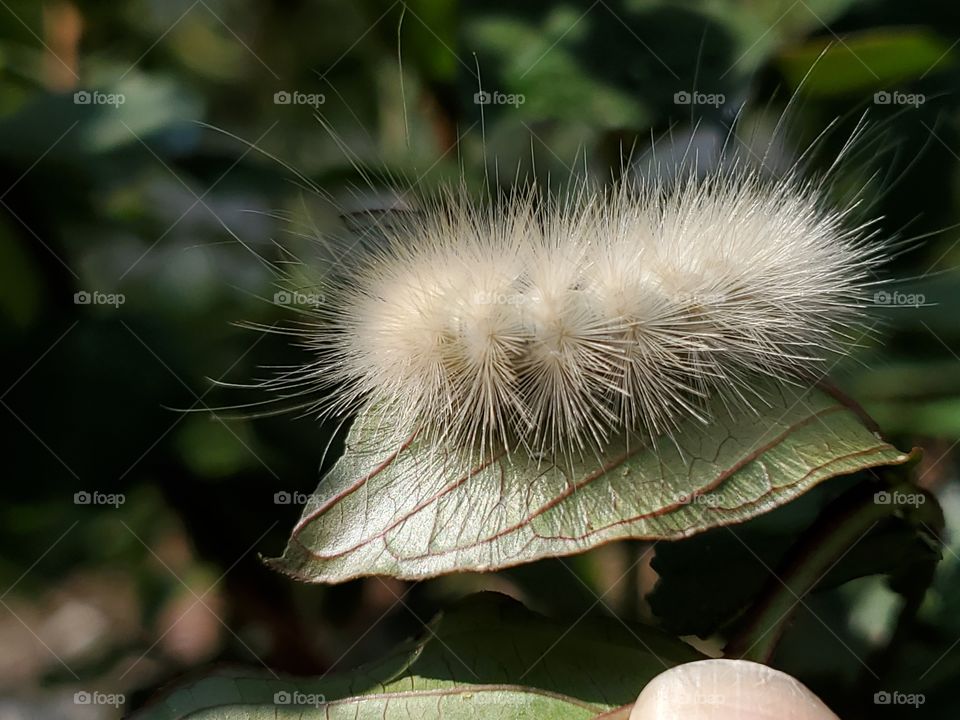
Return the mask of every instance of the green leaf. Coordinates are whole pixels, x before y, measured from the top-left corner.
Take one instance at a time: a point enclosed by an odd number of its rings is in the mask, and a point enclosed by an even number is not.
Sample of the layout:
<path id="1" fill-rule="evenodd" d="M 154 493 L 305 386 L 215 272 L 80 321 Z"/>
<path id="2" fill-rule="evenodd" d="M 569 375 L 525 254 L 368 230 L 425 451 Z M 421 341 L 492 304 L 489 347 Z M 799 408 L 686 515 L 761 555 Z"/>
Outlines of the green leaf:
<path id="1" fill-rule="evenodd" d="M 758 612 L 753 603 L 765 585 L 780 588 L 807 563 L 817 560 L 816 552 L 802 552 L 802 543 L 826 542 L 834 536 L 847 537 L 845 528 L 853 522 L 855 542 L 832 542 L 836 555 L 826 554 L 821 566 L 806 575 L 815 581 L 796 593 L 828 590 L 858 578 L 880 574 L 895 577 L 937 563 L 939 550 L 929 537 L 929 530 L 920 522 L 908 519 L 901 506 L 875 503 L 875 494 L 886 487 L 861 477 L 838 497 L 824 492 L 848 484 L 839 481 L 812 491 L 797 501 L 736 528 L 719 528 L 683 541 L 659 545 L 652 566 L 660 578 L 647 599 L 662 627 L 675 634 L 708 636 L 720 631 L 749 607 L 748 618 Z M 843 512 L 853 494 L 861 498 L 867 509 L 851 521 Z M 925 522 L 934 525 L 939 512 L 935 498 L 925 496 Z M 773 618 L 778 621 L 789 616 L 782 611 Z"/>
<path id="2" fill-rule="evenodd" d="M 872 486 L 854 487 L 832 506 L 829 512 L 801 537 L 782 567 L 767 580 L 766 589 L 752 607 L 724 649 L 726 655 L 769 664 L 780 639 L 802 600 L 817 587 L 850 579 L 844 574 L 858 577 L 873 571 L 889 571 L 896 590 L 918 605 L 931 581 L 941 554 L 934 527 L 942 527 L 942 514 L 933 497 L 915 486 L 901 480 L 895 481 L 879 492 Z M 857 558 L 850 558 L 846 567 L 838 568 L 875 529 L 886 530 L 883 526 L 893 516 L 904 517 L 914 529 L 922 532 L 921 542 L 928 546 L 923 556 L 898 558 L 893 553 L 884 558 L 890 565 L 870 557 L 870 567 L 860 566 Z M 869 540 L 874 546 L 871 556 L 883 550 L 883 537 L 875 535 Z M 912 538 L 900 537 L 901 553 Z M 912 460 L 920 460 L 917 452 Z"/>
<path id="3" fill-rule="evenodd" d="M 42 280 L 34 258 L 26 251 L 26 242 L 20 242 L 8 221 L 0 218 L 0 315 L 9 319 L 15 326 L 24 327 L 32 323 L 37 316 L 44 300 L 44 289 L 41 284 Z"/>
<path id="4" fill-rule="evenodd" d="M 150 76 L 132 72 L 121 81 L 79 89 L 74 93 L 36 95 L 15 113 L 0 119 L 0 134 L 6 139 L 0 152 L 4 158 L 33 160 L 43 153 L 51 160 L 67 163 L 87 163 L 91 157 L 130 147 L 146 152 L 139 143 L 160 133 L 175 134 L 179 148 L 197 131 L 189 122 L 202 117 L 202 104 L 198 97 L 169 78 Z M 51 140 L 62 136 L 63 140 L 51 146 Z M 169 138 L 163 145 L 174 142 Z"/>
<path id="5" fill-rule="evenodd" d="M 805 92 L 818 96 L 835 96 L 857 91 L 874 90 L 920 77 L 938 66 L 946 67 L 953 62 L 948 53 L 951 47 L 933 33 L 912 30 L 875 30 L 847 36 L 839 40 L 833 37 L 820 38 L 782 52 L 778 60 L 779 66 L 793 88 L 803 87 Z"/>
<path id="6" fill-rule="evenodd" d="M 607 446 L 601 465 L 591 456 L 576 463 L 573 472 L 517 452 L 473 468 L 465 455 L 442 455 L 414 437 L 382 447 L 383 431 L 391 422 L 374 411 L 360 416 L 349 434 L 346 451 L 311 497 L 282 557 L 268 561 L 273 567 L 304 581 L 335 583 L 366 575 L 390 575 L 413 579 L 460 571 L 488 571 L 548 557 L 570 555 L 616 539 L 674 539 L 755 517 L 796 498 L 826 479 L 870 467 L 907 462 L 909 457 L 877 437 L 856 412 L 823 391 L 760 383 L 755 387 L 757 412 L 716 403 L 709 428 L 690 418 L 672 440 L 662 437 L 653 448 L 619 439 Z"/>
<path id="7" fill-rule="evenodd" d="M 468 598 L 458 607 L 433 622 L 422 640 L 407 642 L 383 659 L 352 672 L 315 679 L 278 679 L 262 673 L 245 675 L 221 672 L 181 686 L 135 716 L 137 720 L 173 720 L 179 718 L 230 720 L 287 717 L 337 719 L 443 718 L 447 720 L 474 718 L 586 719 L 633 702 L 646 683 L 669 667 L 704 658 L 687 645 L 652 628 L 627 624 L 607 618 L 584 618 L 571 624 L 537 616 L 512 599 L 487 592 Z"/>
<path id="8" fill-rule="evenodd" d="M 769 568 L 776 568 L 790 544 L 788 536 L 755 532 L 748 526 L 731 530 L 717 529 L 683 541 L 658 545 L 652 566 L 658 575 L 657 583 L 647 598 L 651 611 L 665 629 L 675 634 L 707 637 L 717 632 L 745 609 L 759 593 L 770 574 Z"/>
<path id="9" fill-rule="evenodd" d="M 585 4 L 568 0 L 462 0 L 458 50 L 462 58 L 476 52 L 482 82 L 487 89 L 524 95 L 525 101 L 516 111 L 509 106 L 486 106 L 485 118 L 508 117 L 507 125 L 516 124 L 515 115 L 528 123 L 549 120 L 576 122 L 607 129 L 641 129 L 664 122 L 665 116 L 689 117 L 692 107 L 676 104 L 676 92 L 696 90 L 725 96 L 731 116 L 751 79 L 783 45 L 833 22 L 853 4 L 852 0 L 808 0 L 802 3 L 747 3 L 740 0 L 717 0 L 707 3 L 680 3 L 667 0 L 606 0 L 601 3 Z M 470 63 L 461 65 L 461 96 L 468 111 L 479 83 Z M 479 110 L 474 106 L 473 119 L 479 119 Z"/>

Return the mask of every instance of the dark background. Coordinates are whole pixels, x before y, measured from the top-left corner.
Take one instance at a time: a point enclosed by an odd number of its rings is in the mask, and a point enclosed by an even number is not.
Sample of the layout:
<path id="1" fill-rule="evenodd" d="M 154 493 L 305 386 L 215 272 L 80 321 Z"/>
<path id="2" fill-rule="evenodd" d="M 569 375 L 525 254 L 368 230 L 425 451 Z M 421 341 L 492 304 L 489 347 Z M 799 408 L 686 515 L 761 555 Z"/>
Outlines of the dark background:
<path id="1" fill-rule="evenodd" d="M 584 171 L 602 181 L 622 170 L 624 150 L 635 146 L 633 173 L 651 171 L 651 141 L 668 167 L 692 137 L 706 164 L 742 107 L 740 137 L 762 155 L 790 97 L 795 99 L 773 157 L 786 164 L 828 127 L 810 171 L 829 162 L 866 112 L 869 124 L 835 191 L 863 191 L 862 215 L 876 218 L 885 237 L 917 238 L 888 266 L 886 291 L 923 296 L 922 307 L 877 307 L 877 336 L 834 375 L 901 448 L 924 447 L 918 482 L 938 495 L 948 517 L 944 559 L 912 625 L 889 646 L 901 602 L 882 577 L 862 578 L 810 598 L 787 635 L 774 663 L 795 673 L 848 717 L 870 716 L 869 688 L 925 693 L 926 703 L 909 717 L 956 717 L 955 683 L 960 671 L 960 544 L 950 534 L 960 523 L 957 443 L 960 438 L 960 250 L 958 184 L 960 161 L 960 6 L 927 1 L 500 2 L 379 2 L 192 0 L 101 2 L 6 0 L 0 4 L 0 315 L 3 375 L 0 429 L 6 449 L 0 538 L 0 715 L 14 718 L 109 717 L 120 711 L 73 704 L 76 690 L 122 692 L 130 710 L 170 679 L 219 661 L 298 673 L 319 673 L 376 656 L 455 598 L 483 587 L 509 592 L 542 612 L 575 617 L 587 611 L 661 622 L 644 599 L 657 577 L 649 566 L 624 574 L 641 548 L 628 543 L 490 576 L 459 576 L 418 585 L 375 579 L 330 588 L 299 586 L 264 568 L 258 556 L 278 556 L 300 511 L 296 503 L 275 502 L 276 494 L 312 492 L 333 428 L 295 414 L 259 418 L 220 408 L 269 399 L 263 392 L 216 387 L 212 380 L 245 384 L 307 357 L 286 338 L 238 327 L 237 323 L 282 324 L 289 314 L 272 303 L 277 281 L 264 262 L 293 255 L 320 263 L 314 237 L 344 233 L 334 208 L 305 187 L 305 178 L 345 203 L 370 169 L 426 191 L 462 173 L 473 186 L 498 162 L 505 185 L 516 172 L 552 183 Z M 767 571 L 750 555 L 727 546 L 687 592 L 719 599 L 730 586 L 748 588 Z M 781 515 L 741 529 L 745 537 L 788 536 L 794 526 Z M 481 127 L 477 69 L 485 89 L 524 97 L 521 105 L 487 105 Z M 683 105 L 679 92 L 724 96 L 714 105 Z M 277 92 L 319 96 L 315 105 L 276 103 Z"/>

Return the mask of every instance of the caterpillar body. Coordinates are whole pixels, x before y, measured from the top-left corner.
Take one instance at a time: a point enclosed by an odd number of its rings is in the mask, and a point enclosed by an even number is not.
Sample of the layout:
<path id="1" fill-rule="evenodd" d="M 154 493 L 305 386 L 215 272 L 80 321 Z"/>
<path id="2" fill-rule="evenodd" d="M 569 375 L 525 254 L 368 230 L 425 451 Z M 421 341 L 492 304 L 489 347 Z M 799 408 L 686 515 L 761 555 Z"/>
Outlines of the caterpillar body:
<path id="1" fill-rule="evenodd" d="M 866 292 L 884 255 L 870 223 L 853 223 L 851 209 L 832 209 L 823 199 L 823 182 L 801 180 L 794 172 L 774 181 L 743 166 L 668 185 L 655 182 L 624 182 L 606 191 L 581 184 L 559 197 L 520 189 L 487 202 L 474 202 L 466 191 L 450 190 L 410 211 L 375 220 L 382 240 L 349 257 L 345 269 L 324 287 L 325 302 L 301 328 L 314 361 L 275 380 L 275 386 L 321 388 L 325 397 L 314 406 L 321 414 L 342 416 L 373 405 L 385 409 L 399 426 L 426 434 L 435 445 L 566 455 L 600 449 L 617 433 L 648 437 L 669 434 L 686 417 L 710 423 L 707 401 L 719 395 L 724 402 L 753 403 L 751 387 L 758 374 L 788 381 L 824 372 L 827 361 L 863 337 Z"/>

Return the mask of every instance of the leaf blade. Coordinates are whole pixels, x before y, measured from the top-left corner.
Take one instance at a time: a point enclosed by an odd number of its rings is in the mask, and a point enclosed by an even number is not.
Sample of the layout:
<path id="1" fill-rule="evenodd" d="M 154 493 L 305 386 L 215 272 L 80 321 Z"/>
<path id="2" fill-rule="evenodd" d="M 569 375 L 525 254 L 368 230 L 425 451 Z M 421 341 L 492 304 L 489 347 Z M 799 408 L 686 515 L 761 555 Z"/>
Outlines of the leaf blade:
<path id="1" fill-rule="evenodd" d="M 840 400 L 819 390 L 802 390 L 787 385 L 759 384 L 756 389 L 763 412 L 714 407 L 714 423 L 707 430 L 689 420 L 672 442 L 662 438 L 656 448 L 631 447 L 623 438 L 611 444 L 599 468 L 596 460 L 579 461 L 571 473 L 529 457 L 499 457 L 471 468 L 462 457 L 430 455 L 415 436 L 386 448 L 377 448 L 376 431 L 386 420 L 373 413 L 359 417 L 350 433 L 347 452 L 328 474 L 308 504 L 282 557 L 268 561 L 273 567 L 299 579 L 314 582 L 339 582 L 367 575 L 391 575 L 414 580 L 455 571 L 490 571 L 548 557 L 571 555 L 617 539 L 670 540 L 749 519 L 792 500 L 826 479 L 873 467 L 906 463 L 909 457 L 877 437 L 858 414 Z"/>
<path id="2" fill-rule="evenodd" d="M 473 718 L 501 718 L 587 719 L 633 701 L 647 682 L 668 667 L 703 658 L 694 649 L 650 627 L 621 624 L 611 618 L 586 618 L 571 625 L 536 615 L 508 597 L 487 592 L 470 598 L 432 624 L 422 640 L 405 643 L 379 662 L 346 674 L 316 679 L 276 679 L 262 673 L 247 675 L 222 672 L 180 686 L 134 716 L 138 720 L 274 718 L 288 715 L 307 718 L 375 718 L 379 720 L 414 717 L 466 720 Z M 277 693 L 288 693 L 280 703 Z"/>

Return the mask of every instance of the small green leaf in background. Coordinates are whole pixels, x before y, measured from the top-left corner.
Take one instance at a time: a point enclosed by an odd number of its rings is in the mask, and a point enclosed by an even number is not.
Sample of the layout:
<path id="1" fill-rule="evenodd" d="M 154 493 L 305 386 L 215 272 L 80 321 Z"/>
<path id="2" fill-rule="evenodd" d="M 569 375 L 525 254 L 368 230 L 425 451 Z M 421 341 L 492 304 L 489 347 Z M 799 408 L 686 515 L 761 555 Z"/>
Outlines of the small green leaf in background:
<path id="1" fill-rule="evenodd" d="M 0 217 L 0 316 L 4 316 L 17 326 L 22 327 L 28 326 L 38 314 L 44 300 L 40 274 L 31 258 L 13 234 L 8 222 Z"/>
<path id="2" fill-rule="evenodd" d="M 515 453 L 474 469 L 467 456 L 436 458 L 436 450 L 419 441 L 385 443 L 376 428 L 390 427 L 390 420 L 370 411 L 357 420 L 347 441 L 348 449 L 310 499 L 282 558 L 270 561 L 272 566 L 301 580 L 334 583 L 365 575 L 391 575 L 411 579 L 458 571 L 488 571 L 548 557 L 574 554 L 616 539 L 677 539 L 711 528 L 745 521 L 791 501 L 826 479 L 868 468 L 907 462 L 909 457 L 880 439 L 844 403 L 820 391 L 760 382 L 756 387 L 758 411 L 729 409 L 718 399 L 711 410 L 714 421 L 707 429 L 691 418 L 679 430 L 674 441 L 660 437 L 655 448 L 618 441 L 607 446 L 601 467 L 594 458 L 579 461 L 571 478 L 562 468 Z"/>
<path id="3" fill-rule="evenodd" d="M 951 46 L 929 32 L 914 30 L 888 30 L 884 29 L 849 35 L 841 40 L 832 37 L 818 38 L 781 52 L 777 62 L 792 88 L 797 89 L 802 85 L 804 92 L 823 97 L 881 88 L 920 77 L 940 64 L 949 65 L 953 60 L 948 54 Z"/>
<path id="4" fill-rule="evenodd" d="M 506 596 L 488 593 L 472 596 L 431 624 L 422 640 L 405 643 L 383 659 L 352 672 L 315 679 L 277 679 L 265 673 L 242 675 L 221 672 L 183 685 L 135 716 L 136 720 L 175 720 L 179 718 L 242 720 L 284 717 L 365 720 L 390 720 L 402 718 L 489 719 L 584 720 L 633 702 L 647 682 L 667 668 L 704 658 L 687 645 L 656 630 L 609 619 L 590 617 L 566 623 L 538 616 Z"/>
<path id="5" fill-rule="evenodd" d="M 664 628 L 679 635 L 708 636 L 722 631 L 749 607 L 748 615 L 755 612 L 755 601 L 763 585 L 780 586 L 785 577 L 810 561 L 813 554 L 800 555 L 798 545 L 811 537 L 825 539 L 842 532 L 844 524 L 859 522 L 854 545 L 834 544 L 836 555 L 826 554 L 827 569 L 813 574 L 817 581 L 809 590 L 824 591 L 865 576 L 884 575 L 893 581 L 912 572 L 935 565 L 941 556 L 939 544 L 931 540 L 931 528 L 943 525 L 935 498 L 927 497 L 920 513 L 916 508 L 901 508 L 876 502 L 876 493 L 883 493 L 885 486 L 874 482 L 856 482 L 851 477 L 847 491 L 838 497 L 825 485 L 790 504 L 735 528 L 719 528 L 680 542 L 659 544 L 652 566 L 660 576 L 652 593 L 647 596 L 652 611 Z M 863 498 L 862 521 L 851 520 L 838 511 L 854 493 Z"/>
<path id="6" fill-rule="evenodd" d="M 226 478 L 255 466 L 263 449 L 256 447 L 256 441 L 247 425 L 235 422 L 228 425 L 206 417 L 192 416 L 186 422 L 182 423 L 176 434 L 176 444 L 186 465 L 199 476 L 211 478 Z"/>

